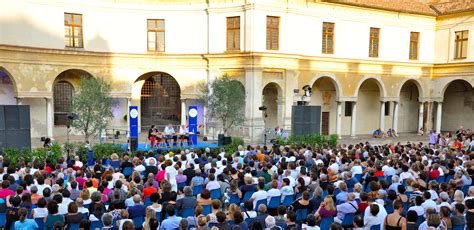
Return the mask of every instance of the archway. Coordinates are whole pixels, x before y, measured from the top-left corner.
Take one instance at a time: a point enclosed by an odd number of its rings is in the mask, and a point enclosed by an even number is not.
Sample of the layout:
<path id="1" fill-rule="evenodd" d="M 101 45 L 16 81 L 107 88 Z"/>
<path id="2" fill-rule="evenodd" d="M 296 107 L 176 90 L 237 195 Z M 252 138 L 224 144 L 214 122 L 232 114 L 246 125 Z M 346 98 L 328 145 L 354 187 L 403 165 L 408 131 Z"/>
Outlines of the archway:
<path id="1" fill-rule="evenodd" d="M 268 116 L 265 118 L 265 129 L 273 129 L 280 126 L 282 121 L 281 122 L 282 112 L 282 108 L 279 108 L 279 104 L 281 99 L 281 88 L 275 83 L 269 83 L 263 88 L 262 92 L 263 106 L 267 107 L 265 114 Z"/>
<path id="2" fill-rule="evenodd" d="M 169 74 L 162 72 L 151 72 L 141 76 L 138 80 L 144 80 L 144 83 L 141 89 L 140 103 L 141 117 L 141 124 L 142 130 L 148 130 L 151 125 L 166 125 L 170 124 L 179 125 L 181 121 L 181 90 L 177 81 Z"/>
<path id="3" fill-rule="evenodd" d="M 356 134 L 370 134 L 376 129 L 380 128 L 380 120 L 381 98 L 383 94 L 377 80 L 371 78 L 364 81 L 360 86 L 358 90 L 357 106 L 356 113 Z"/>
<path id="4" fill-rule="evenodd" d="M 16 105 L 15 92 L 15 87 L 14 83 L 12 79 L 7 72 L 0 67 L 0 104 L 5 105 Z"/>
<path id="5" fill-rule="evenodd" d="M 402 132 L 418 132 L 418 117 L 419 103 L 418 99 L 420 95 L 419 85 L 413 80 L 409 80 L 405 82 L 401 88 L 399 98 L 398 124 L 398 128 L 397 132 L 401 133 Z"/>
<path id="6" fill-rule="evenodd" d="M 336 114 L 337 104 L 336 99 L 337 95 L 336 84 L 331 78 L 327 77 L 321 77 L 314 82 L 312 86 L 312 91 L 313 93 L 310 99 L 310 105 L 317 105 L 321 106 L 321 134 L 325 135 L 332 134 L 336 134 Z"/>
<path id="7" fill-rule="evenodd" d="M 460 126 L 464 126 L 466 128 L 474 129 L 474 90 L 472 85 L 468 82 L 464 80 L 456 80 L 449 83 L 446 88 L 444 92 L 444 99 L 442 104 L 442 108 L 441 131 L 453 131 L 459 129 Z"/>
<path id="8" fill-rule="evenodd" d="M 72 103 L 73 97 L 80 84 L 81 78 L 89 78 L 93 75 L 83 70 L 75 69 L 71 69 L 61 72 L 56 78 L 53 85 L 53 94 L 54 116 L 54 125 L 70 125 L 70 120 L 66 117 L 72 112 Z"/>

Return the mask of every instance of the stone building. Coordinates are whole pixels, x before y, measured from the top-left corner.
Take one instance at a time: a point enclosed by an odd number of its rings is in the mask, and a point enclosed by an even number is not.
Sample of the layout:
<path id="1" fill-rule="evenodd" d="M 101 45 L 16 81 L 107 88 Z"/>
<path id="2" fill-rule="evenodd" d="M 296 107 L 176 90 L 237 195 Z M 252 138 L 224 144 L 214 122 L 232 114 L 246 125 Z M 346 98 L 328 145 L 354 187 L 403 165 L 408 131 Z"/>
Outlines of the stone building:
<path id="1" fill-rule="evenodd" d="M 144 130 L 157 119 L 185 123 L 187 106 L 195 105 L 200 85 L 226 74 L 241 82 L 246 92 L 246 124 L 235 131 L 253 141 L 261 140 L 263 131 L 277 126 L 287 129 L 291 129 L 291 108 L 301 97 L 303 85 L 312 86 L 312 96 L 305 99 L 310 105 L 322 105 L 322 134 L 352 135 L 369 134 L 374 130 L 393 128 L 399 132 L 416 132 L 420 130 L 452 131 L 462 125 L 466 128 L 474 128 L 474 4 L 469 1 L 395 0 L 387 1 L 325 0 L 105 0 L 89 1 L 67 0 L 0 0 L 0 104 L 29 104 L 31 111 L 32 137 L 64 135 L 67 116 L 71 112 L 71 99 L 82 77 L 104 78 L 111 83 L 116 104 L 112 109 L 114 117 L 110 122 L 111 127 L 127 127 L 126 114 L 128 105 L 137 105 L 140 109 L 140 124 Z M 202 132 L 209 136 L 216 125 L 201 118 Z M 263 105 L 268 107 L 266 120 L 258 107 Z"/>

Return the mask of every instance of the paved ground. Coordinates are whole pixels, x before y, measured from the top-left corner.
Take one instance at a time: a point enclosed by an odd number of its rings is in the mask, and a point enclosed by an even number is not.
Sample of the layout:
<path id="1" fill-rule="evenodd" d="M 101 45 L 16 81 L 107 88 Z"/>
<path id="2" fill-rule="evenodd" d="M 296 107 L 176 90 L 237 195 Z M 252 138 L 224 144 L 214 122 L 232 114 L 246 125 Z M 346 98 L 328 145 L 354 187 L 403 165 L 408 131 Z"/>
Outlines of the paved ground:
<path id="1" fill-rule="evenodd" d="M 359 143 L 369 141 L 372 145 L 392 144 L 400 142 L 405 145 L 408 141 L 411 142 L 428 142 L 428 136 L 420 136 L 416 134 L 410 133 L 401 133 L 398 138 L 372 138 L 371 135 L 361 135 L 354 138 L 349 136 L 343 136 L 339 142 L 339 143 L 350 144 Z M 83 136 L 74 135 L 70 135 L 69 141 L 73 143 L 81 143 L 84 141 Z M 32 147 L 39 147 L 43 145 L 39 138 L 32 138 Z M 113 143 L 111 142 L 120 143 L 127 143 L 124 135 L 117 140 L 110 139 L 106 142 Z M 67 142 L 67 136 L 58 136 L 54 138 L 60 143 L 63 143 Z M 139 142 L 144 143 L 146 139 L 146 133 L 141 133 L 139 137 Z M 98 140 L 95 141 L 98 142 Z"/>

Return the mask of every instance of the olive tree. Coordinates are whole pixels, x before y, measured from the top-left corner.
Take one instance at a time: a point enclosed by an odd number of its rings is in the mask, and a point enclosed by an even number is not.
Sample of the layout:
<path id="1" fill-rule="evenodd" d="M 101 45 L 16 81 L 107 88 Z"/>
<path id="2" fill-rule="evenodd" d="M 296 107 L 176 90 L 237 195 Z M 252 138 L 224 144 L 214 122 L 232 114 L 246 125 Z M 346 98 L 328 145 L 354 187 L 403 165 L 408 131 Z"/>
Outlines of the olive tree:
<path id="1" fill-rule="evenodd" d="M 72 104 L 73 110 L 77 115 L 77 119 L 73 120 L 72 127 L 76 128 L 77 130 L 82 131 L 85 136 L 85 141 L 89 141 L 90 137 L 98 135 L 107 127 L 108 120 L 113 117 L 111 109 L 113 102 L 110 94 L 111 90 L 111 86 L 101 78 L 89 78 L 83 77 L 81 80 L 78 92 L 74 95 Z"/>
<path id="2" fill-rule="evenodd" d="M 204 103 L 208 110 L 208 115 L 210 119 L 222 123 L 224 135 L 227 135 L 228 130 L 232 127 L 239 126 L 243 124 L 245 120 L 245 90 L 239 81 L 230 79 L 227 75 L 223 75 L 223 76 L 207 84 L 202 86 L 200 98 Z"/>

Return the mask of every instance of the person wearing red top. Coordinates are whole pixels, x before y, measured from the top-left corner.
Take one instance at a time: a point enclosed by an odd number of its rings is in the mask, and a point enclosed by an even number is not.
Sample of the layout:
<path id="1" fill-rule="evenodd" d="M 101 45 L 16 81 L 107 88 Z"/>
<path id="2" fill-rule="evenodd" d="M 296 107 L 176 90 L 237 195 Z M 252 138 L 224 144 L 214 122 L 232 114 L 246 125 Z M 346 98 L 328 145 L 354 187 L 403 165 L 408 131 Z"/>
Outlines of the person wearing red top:
<path id="1" fill-rule="evenodd" d="M 369 206 L 368 199 L 368 194 L 364 192 L 360 193 L 360 203 L 358 205 L 358 209 L 356 213 L 356 215 L 358 215 L 365 212 L 365 209 Z"/>
<path id="2" fill-rule="evenodd" d="M 439 178 L 440 177 L 439 166 L 438 164 L 433 164 L 433 166 L 428 175 L 429 179 L 429 180 L 433 180 L 433 179 L 435 180 Z"/>
<path id="3" fill-rule="evenodd" d="M 376 167 L 377 170 L 374 175 L 376 177 L 383 177 L 384 175 L 384 171 L 383 171 L 381 166 L 380 165 Z"/>
<path id="4" fill-rule="evenodd" d="M 462 144 L 457 138 L 455 142 L 452 147 L 452 148 L 458 151 L 462 151 Z"/>
<path id="5" fill-rule="evenodd" d="M 2 183 L 2 189 L 0 189 L 0 198 L 5 199 L 9 196 L 13 196 L 15 195 L 15 191 L 14 193 L 13 191 L 9 189 L 10 183 L 8 180 L 4 180 Z"/>
<path id="6" fill-rule="evenodd" d="M 161 183 L 163 181 L 165 174 L 166 171 L 165 170 L 166 165 L 164 164 L 161 165 L 161 170 L 157 173 L 156 180 L 157 181 Z"/>
<path id="7" fill-rule="evenodd" d="M 157 192 L 157 190 L 153 185 L 153 180 L 151 179 L 150 178 L 147 182 L 147 187 L 143 189 L 143 193 L 144 197 L 150 197 L 153 193 Z"/>

